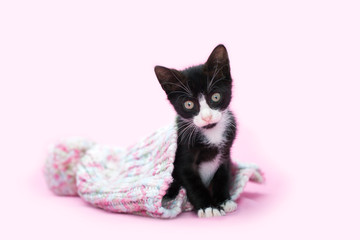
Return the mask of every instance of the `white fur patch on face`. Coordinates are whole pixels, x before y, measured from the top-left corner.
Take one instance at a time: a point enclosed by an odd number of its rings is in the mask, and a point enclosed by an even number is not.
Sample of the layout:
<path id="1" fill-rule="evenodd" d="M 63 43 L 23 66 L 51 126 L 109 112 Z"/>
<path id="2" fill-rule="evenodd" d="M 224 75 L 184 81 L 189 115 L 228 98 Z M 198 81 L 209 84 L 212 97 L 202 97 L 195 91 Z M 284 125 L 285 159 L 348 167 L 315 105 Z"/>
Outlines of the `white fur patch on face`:
<path id="1" fill-rule="evenodd" d="M 206 125 L 217 123 L 221 120 L 222 116 L 222 115 L 221 111 L 212 109 L 209 107 L 203 95 L 201 94 L 199 98 L 200 110 L 198 115 L 194 117 L 193 121 L 196 126 L 201 127 L 208 126 Z"/>
<path id="2" fill-rule="evenodd" d="M 225 139 L 224 133 L 229 121 L 229 115 L 227 110 L 223 111 L 211 109 L 208 105 L 203 95 L 200 95 L 199 102 L 200 106 L 200 110 L 198 115 L 193 118 L 193 121 L 196 126 L 198 126 L 205 137 L 205 143 L 210 144 L 218 145 L 222 143 Z M 211 128 L 203 128 L 203 127 L 211 124 L 217 124 Z"/>
<path id="3" fill-rule="evenodd" d="M 229 116 L 228 111 L 224 111 L 226 112 L 223 112 L 222 117 L 215 127 L 208 129 L 201 128 L 201 131 L 202 133 L 205 137 L 205 142 L 208 144 L 220 145 L 224 141 L 226 137 L 225 135 L 225 131 L 228 125 L 230 120 Z"/>
<path id="4" fill-rule="evenodd" d="M 209 186 L 210 183 L 212 179 L 220 164 L 220 154 L 219 154 L 211 161 L 202 162 L 199 166 L 199 167 L 198 171 L 202 181 L 203 182 L 205 186 Z"/>

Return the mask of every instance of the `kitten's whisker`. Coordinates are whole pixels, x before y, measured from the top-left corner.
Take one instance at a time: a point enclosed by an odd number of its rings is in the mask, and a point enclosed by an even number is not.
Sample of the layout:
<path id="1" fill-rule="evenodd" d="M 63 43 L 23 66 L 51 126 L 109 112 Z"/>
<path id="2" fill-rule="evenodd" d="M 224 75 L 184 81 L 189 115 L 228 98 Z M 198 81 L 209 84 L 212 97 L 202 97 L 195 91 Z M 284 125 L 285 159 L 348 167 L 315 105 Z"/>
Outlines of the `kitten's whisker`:
<path id="1" fill-rule="evenodd" d="M 191 89 L 190 91 L 189 81 L 187 81 L 186 84 L 187 88 L 190 92 L 191 93 L 190 96 L 193 96 Z"/>
<path id="2" fill-rule="evenodd" d="M 186 87 L 182 82 L 175 74 L 175 73 L 171 71 L 172 74 L 175 78 L 184 88 L 191 97 L 192 94 L 189 88 Z"/>
<path id="3" fill-rule="evenodd" d="M 193 130 L 193 126 L 192 125 L 191 129 L 188 135 L 188 139 L 187 144 L 188 142 L 188 148 L 190 148 L 191 144 L 190 145 L 191 141 L 191 137 L 192 131 L 191 130 Z"/>
<path id="4" fill-rule="evenodd" d="M 213 83 L 213 82 L 215 78 L 222 69 L 224 66 L 225 65 L 221 66 L 218 70 L 218 66 L 217 64 L 212 78 L 209 85 L 208 86 L 208 91 L 210 91 L 212 87 L 215 83 Z"/>
<path id="5" fill-rule="evenodd" d="M 186 144 L 186 142 L 188 142 L 189 137 L 191 129 L 190 127 L 189 129 L 187 129 L 185 134 L 184 135 L 183 139 L 181 140 L 184 140 L 184 144 Z"/>
<path id="6" fill-rule="evenodd" d="M 182 89 L 190 96 L 192 96 L 191 92 L 187 89 L 187 88 L 175 83 L 169 82 L 167 82 L 163 84 L 167 84 L 174 85 Z"/>
<path id="7" fill-rule="evenodd" d="M 225 77 L 221 77 L 221 78 L 213 82 L 211 86 L 210 85 L 209 90 L 211 90 L 214 85 L 219 82 L 226 79 Z"/>
<path id="8" fill-rule="evenodd" d="M 190 124 L 186 124 L 182 125 L 180 128 L 179 126 L 179 130 L 180 134 L 179 132 L 180 136 L 189 126 L 190 128 Z"/>
<path id="9" fill-rule="evenodd" d="M 180 95 L 176 98 L 176 102 L 178 102 L 180 97 L 184 96 L 185 94 L 184 95 Z"/>
<path id="10" fill-rule="evenodd" d="M 196 126 L 194 126 L 193 122 L 182 118 L 181 123 L 178 129 L 178 138 L 180 138 L 180 144 L 182 143 L 187 144 L 190 149 L 190 146 L 194 144 L 196 136 L 197 130 Z"/>
<path id="11" fill-rule="evenodd" d="M 176 93 L 180 93 L 185 95 L 186 93 L 187 95 L 187 92 L 181 91 L 172 91 L 167 95 L 175 94 Z"/>
<path id="12" fill-rule="evenodd" d="M 217 71 L 218 65 L 216 65 L 214 73 L 211 80 L 210 79 L 210 84 L 208 86 L 208 90 L 210 90 L 210 86 L 211 86 L 213 81 L 217 74 Z"/>
<path id="13" fill-rule="evenodd" d="M 191 123 L 185 123 L 184 126 L 181 126 L 181 130 L 179 127 L 180 131 L 179 129 L 179 136 L 178 136 L 180 139 L 180 143 L 181 143 L 186 139 L 187 133 L 188 132 L 190 131 L 192 126 Z"/>
<path id="14" fill-rule="evenodd" d="M 192 146 L 194 144 L 196 139 L 197 129 L 196 127 L 192 125 L 193 127 L 193 131 L 191 133 L 191 138 L 193 139 L 190 139 L 191 141 Z"/>
<path id="15" fill-rule="evenodd" d="M 192 130 L 189 135 L 188 147 L 190 148 L 190 147 L 193 143 L 192 139 L 194 131 L 195 128 L 193 126 Z"/>

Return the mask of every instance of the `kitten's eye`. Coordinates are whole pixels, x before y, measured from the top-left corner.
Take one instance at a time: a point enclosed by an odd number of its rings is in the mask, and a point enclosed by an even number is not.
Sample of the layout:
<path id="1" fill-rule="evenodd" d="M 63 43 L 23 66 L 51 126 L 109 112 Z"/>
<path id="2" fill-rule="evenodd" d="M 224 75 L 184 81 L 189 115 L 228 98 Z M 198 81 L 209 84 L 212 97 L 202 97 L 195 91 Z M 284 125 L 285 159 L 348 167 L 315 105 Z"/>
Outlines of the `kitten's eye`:
<path id="1" fill-rule="evenodd" d="M 194 108 L 194 103 L 191 101 L 187 101 L 184 103 L 184 107 L 189 110 L 190 110 Z"/>
<path id="2" fill-rule="evenodd" d="M 221 97 L 220 93 L 214 93 L 211 98 L 211 99 L 213 102 L 217 102 L 220 101 Z"/>

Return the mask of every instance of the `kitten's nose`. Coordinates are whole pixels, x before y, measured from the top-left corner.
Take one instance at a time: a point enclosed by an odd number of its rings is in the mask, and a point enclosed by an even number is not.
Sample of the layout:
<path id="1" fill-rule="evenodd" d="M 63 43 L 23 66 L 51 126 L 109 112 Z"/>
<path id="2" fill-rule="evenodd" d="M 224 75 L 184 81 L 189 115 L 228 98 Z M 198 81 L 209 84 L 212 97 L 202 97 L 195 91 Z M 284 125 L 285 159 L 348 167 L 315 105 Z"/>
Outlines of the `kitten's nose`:
<path id="1" fill-rule="evenodd" d="M 210 122 L 212 119 L 212 118 L 211 114 L 205 114 L 201 116 L 202 120 L 206 122 Z"/>

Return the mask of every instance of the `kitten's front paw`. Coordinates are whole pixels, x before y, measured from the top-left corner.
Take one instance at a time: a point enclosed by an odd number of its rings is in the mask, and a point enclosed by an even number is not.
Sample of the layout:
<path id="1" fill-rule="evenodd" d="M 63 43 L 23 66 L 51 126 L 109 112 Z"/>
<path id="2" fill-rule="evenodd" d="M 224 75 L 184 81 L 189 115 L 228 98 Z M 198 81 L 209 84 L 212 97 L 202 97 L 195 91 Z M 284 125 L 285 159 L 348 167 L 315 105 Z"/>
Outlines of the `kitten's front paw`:
<path id="1" fill-rule="evenodd" d="M 233 202 L 235 201 L 230 200 L 226 200 L 223 204 L 219 205 L 224 209 L 224 211 L 227 213 L 235 211 L 237 208 L 237 203 Z"/>
<path id="2" fill-rule="evenodd" d="M 220 209 L 220 210 L 216 208 L 209 207 L 205 209 L 199 209 L 197 213 L 199 218 L 206 218 L 213 217 L 224 216 L 226 214 L 224 210 Z"/>

